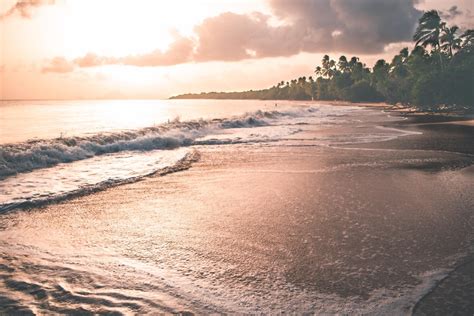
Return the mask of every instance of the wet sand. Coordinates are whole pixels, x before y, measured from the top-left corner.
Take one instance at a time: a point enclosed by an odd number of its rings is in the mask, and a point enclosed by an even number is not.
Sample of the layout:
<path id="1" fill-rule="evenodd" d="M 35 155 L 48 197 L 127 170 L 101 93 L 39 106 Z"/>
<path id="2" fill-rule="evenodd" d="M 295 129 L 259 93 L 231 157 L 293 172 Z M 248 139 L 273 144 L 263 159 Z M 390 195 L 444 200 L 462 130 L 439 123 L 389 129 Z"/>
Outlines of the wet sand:
<path id="1" fill-rule="evenodd" d="M 474 257 L 471 255 L 465 259 L 430 291 L 418 302 L 414 308 L 414 315 L 470 315 L 474 314 L 474 304 L 473 300 L 474 294 Z"/>
<path id="2" fill-rule="evenodd" d="M 474 194 L 473 152 L 473 128 L 438 124 L 422 125 L 412 120 L 389 122 L 381 120 L 384 126 L 424 132 L 384 142 L 332 147 L 314 145 L 310 139 L 288 138 L 284 143 L 195 147 L 201 157 L 190 169 L 164 176 L 157 176 L 42 208 L 8 213 L 0 219 L 0 312 L 51 312 L 140 313 L 189 311 L 200 313 L 267 313 L 286 312 L 403 314 L 424 314 L 471 311 L 472 305 L 461 304 L 472 291 L 469 266 L 455 269 L 472 254 Z M 355 133 L 362 128 L 372 128 L 373 121 L 337 130 L 317 130 L 304 136 L 331 136 Z M 464 281 L 459 288 L 458 278 Z"/>

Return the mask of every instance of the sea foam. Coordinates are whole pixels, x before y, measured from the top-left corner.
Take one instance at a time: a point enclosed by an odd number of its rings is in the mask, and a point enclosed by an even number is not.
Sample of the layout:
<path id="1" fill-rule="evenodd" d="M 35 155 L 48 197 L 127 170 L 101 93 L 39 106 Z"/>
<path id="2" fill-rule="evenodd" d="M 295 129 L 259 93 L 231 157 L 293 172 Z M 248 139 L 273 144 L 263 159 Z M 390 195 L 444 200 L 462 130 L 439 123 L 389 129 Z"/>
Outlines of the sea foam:
<path id="1" fill-rule="evenodd" d="M 20 173 L 53 166 L 62 163 L 67 163 L 94 157 L 100 155 L 125 151 L 149 151 L 159 149 L 170 149 L 193 145 L 196 139 L 223 129 L 256 127 L 269 125 L 271 120 L 284 116 L 294 116 L 305 112 L 299 110 L 285 112 L 271 111 L 258 111 L 241 116 L 225 119 L 200 120 L 184 122 L 176 121 L 157 126 L 136 130 L 111 133 L 104 133 L 86 137 L 67 137 L 45 140 L 34 140 L 21 143 L 0 146 L 0 179 Z"/>

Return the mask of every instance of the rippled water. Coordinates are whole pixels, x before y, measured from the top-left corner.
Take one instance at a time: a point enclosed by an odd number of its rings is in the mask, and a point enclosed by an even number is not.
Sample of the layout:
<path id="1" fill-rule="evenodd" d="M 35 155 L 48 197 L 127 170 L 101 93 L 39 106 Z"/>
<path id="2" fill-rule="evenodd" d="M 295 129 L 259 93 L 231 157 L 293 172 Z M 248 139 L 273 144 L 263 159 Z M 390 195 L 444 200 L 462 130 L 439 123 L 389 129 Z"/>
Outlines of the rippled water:
<path id="1" fill-rule="evenodd" d="M 418 298 L 449 271 L 450 264 L 464 252 L 472 236 L 473 178 L 469 171 L 446 170 L 435 174 L 411 170 L 420 166 L 454 166 L 460 169 L 473 163 L 470 155 L 422 150 L 372 149 L 368 145 L 420 134 L 419 130 L 409 130 L 383 126 L 395 119 L 378 110 L 357 107 L 293 102 L 277 105 L 262 101 L 203 101 L 180 102 L 156 101 L 78 101 L 10 104 L 1 106 L 3 120 L 0 152 L 0 313 L 100 313 L 133 314 L 190 311 L 201 313 L 264 313 L 295 312 L 398 314 L 408 313 Z M 37 124 L 26 124 L 34 117 L 38 119 Z M 151 174 L 168 175 L 163 177 L 146 177 Z M 23 113 L 25 122 L 18 119 Z"/>
<path id="2" fill-rule="evenodd" d="M 189 151 L 184 149 L 179 149 L 171 151 L 128 152 L 124 152 L 93 157 L 89 159 L 82 160 L 71 163 L 63 163 L 51 168 L 43 168 L 9 177 L 0 182 L 0 190 L 2 194 L 0 198 L 0 210 L 3 204 L 5 209 L 18 206 L 27 201 L 45 201 L 82 190 L 84 191 L 125 182 L 131 179 L 139 178 L 174 165 L 185 158 Z"/>
<path id="3" fill-rule="evenodd" d="M 8 210 L 25 204 L 32 205 L 83 193 L 136 179 L 178 165 L 186 156 L 191 154 L 194 146 L 211 146 L 244 143 L 276 142 L 304 136 L 305 130 L 343 124 L 347 115 L 354 111 L 363 112 L 359 107 L 343 107 L 306 103 L 287 102 L 275 106 L 263 101 L 195 101 L 180 102 L 166 101 L 131 101 L 103 102 L 65 101 L 40 104 L 34 102 L 6 103 L 0 107 L 3 111 L 2 142 L 13 139 L 22 141 L 0 145 L 0 210 Z M 381 132 L 365 131 L 352 135 L 336 135 L 329 138 L 316 138 L 312 141 L 322 146 L 351 143 L 381 141 L 404 135 L 405 131 L 380 129 Z M 45 127 L 32 139 L 26 139 L 40 126 Z M 23 123 L 16 125 L 18 117 L 25 115 Z M 63 135 L 58 138 L 47 137 L 59 133 Z M 145 126 L 152 122 L 163 122 L 152 126 Z M 35 117 L 35 124 L 25 124 Z M 130 116 L 130 121 L 124 120 L 123 115 Z M 180 117 L 171 121 L 172 116 Z"/>
<path id="4" fill-rule="evenodd" d="M 49 139 L 53 138 L 92 135 L 102 132 L 132 130 L 162 124 L 178 118 L 182 121 L 201 119 L 223 118 L 242 114 L 260 109 L 273 109 L 275 103 L 270 101 L 224 100 L 81 100 L 59 101 L 8 101 L 0 100 L 0 144 L 23 142 L 30 139 Z M 279 101 L 278 106 L 301 103 Z"/>

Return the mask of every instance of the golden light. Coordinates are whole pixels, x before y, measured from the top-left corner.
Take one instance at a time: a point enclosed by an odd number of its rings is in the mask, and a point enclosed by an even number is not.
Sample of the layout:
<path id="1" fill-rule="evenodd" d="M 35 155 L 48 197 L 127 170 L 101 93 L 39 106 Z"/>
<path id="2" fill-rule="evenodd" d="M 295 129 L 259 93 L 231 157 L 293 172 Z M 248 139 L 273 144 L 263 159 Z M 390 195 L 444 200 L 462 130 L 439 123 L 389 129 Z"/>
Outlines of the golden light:
<path id="1" fill-rule="evenodd" d="M 53 37 L 62 38 L 55 44 L 63 51 L 61 55 L 70 58 L 77 57 L 90 52 L 100 55 L 113 56 L 117 57 L 150 52 L 157 49 L 165 50 L 178 34 L 189 36 L 193 34 L 193 28 L 207 17 L 218 14 L 228 8 L 229 2 L 224 4 L 214 1 L 194 1 L 178 0 L 166 2 L 151 0 L 79 0 L 60 0 L 55 6 L 42 11 L 37 18 L 42 18 L 43 27 L 49 28 Z M 240 2 L 235 4 L 237 11 L 246 11 L 254 2 Z"/>
<path id="2" fill-rule="evenodd" d="M 65 35 L 63 45 L 65 56 L 76 57 L 91 52 L 99 55 L 114 56 L 123 56 L 144 53 L 158 49 L 165 49 L 173 39 L 172 32 L 178 28 L 174 25 L 159 1 L 147 1 L 141 5 L 135 1 L 105 1 L 71 1 L 66 4 L 66 14 L 62 16 L 61 26 Z"/>

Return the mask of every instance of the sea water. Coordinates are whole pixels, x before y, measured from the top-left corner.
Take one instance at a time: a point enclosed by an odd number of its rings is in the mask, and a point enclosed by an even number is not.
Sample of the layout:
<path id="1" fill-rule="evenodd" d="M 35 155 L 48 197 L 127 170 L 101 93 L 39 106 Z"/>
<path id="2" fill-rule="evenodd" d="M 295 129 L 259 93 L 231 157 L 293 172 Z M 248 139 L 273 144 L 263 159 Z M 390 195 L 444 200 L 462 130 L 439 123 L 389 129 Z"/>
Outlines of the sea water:
<path id="1" fill-rule="evenodd" d="M 189 158 L 196 146 L 215 146 L 242 143 L 260 143 L 289 141 L 295 135 L 303 135 L 306 129 L 347 123 L 349 113 L 365 111 L 361 108 L 352 106 L 335 106 L 311 102 L 283 102 L 247 100 L 111 100 L 69 101 L 1 101 L 0 110 L 0 211 L 39 203 L 96 190 L 100 188 L 131 181 L 166 168 L 171 168 Z M 356 135 L 343 135 L 339 138 L 311 139 L 319 145 L 329 145 L 387 140 L 407 133 L 397 130 L 362 133 Z"/>

